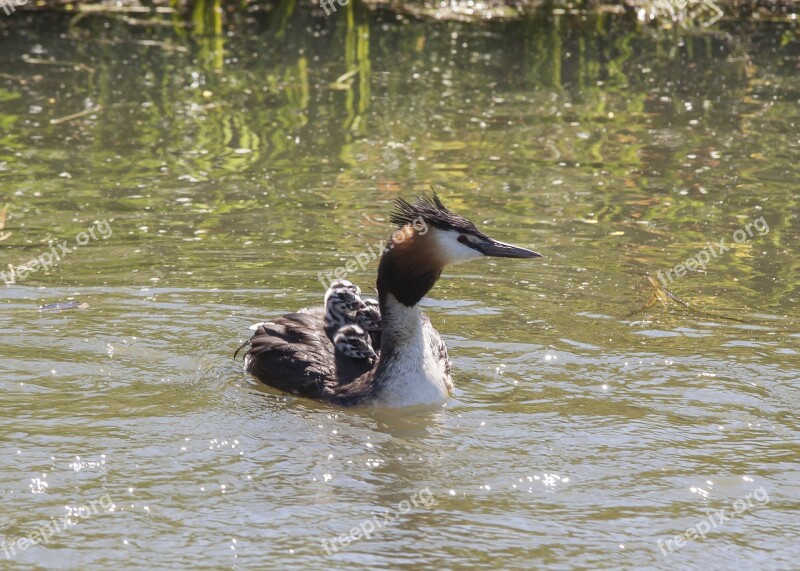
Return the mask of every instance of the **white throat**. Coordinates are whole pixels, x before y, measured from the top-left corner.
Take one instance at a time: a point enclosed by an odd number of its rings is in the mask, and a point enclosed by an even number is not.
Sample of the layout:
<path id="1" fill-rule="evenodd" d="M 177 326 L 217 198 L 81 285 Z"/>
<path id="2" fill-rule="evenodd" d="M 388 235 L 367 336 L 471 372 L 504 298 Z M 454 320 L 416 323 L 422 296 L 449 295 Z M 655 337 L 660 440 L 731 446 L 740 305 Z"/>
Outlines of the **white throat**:
<path id="1" fill-rule="evenodd" d="M 432 234 L 436 249 L 448 265 L 460 264 L 483 257 L 483 254 L 472 248 L 460 242 L 459 238 L 463 234 L 455 230 L 449 230 L 435 229 Z M 464 239 L 470 241 L 474 239 L 464 235 Z"/>

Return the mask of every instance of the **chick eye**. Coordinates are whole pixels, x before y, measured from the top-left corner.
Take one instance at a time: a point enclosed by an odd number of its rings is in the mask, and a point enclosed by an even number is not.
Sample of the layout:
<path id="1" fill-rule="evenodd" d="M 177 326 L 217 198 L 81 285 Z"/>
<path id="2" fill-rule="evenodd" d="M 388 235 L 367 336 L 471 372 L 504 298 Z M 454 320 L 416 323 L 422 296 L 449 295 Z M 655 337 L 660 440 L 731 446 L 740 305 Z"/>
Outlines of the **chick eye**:
<path id="1" fill-rule="evenodd" d="M 463 244 L 468 244 L 469 242 L 468 238 L 464 235 L 459 235 L 457 239 L 458 241 L 459 242 Z"/>

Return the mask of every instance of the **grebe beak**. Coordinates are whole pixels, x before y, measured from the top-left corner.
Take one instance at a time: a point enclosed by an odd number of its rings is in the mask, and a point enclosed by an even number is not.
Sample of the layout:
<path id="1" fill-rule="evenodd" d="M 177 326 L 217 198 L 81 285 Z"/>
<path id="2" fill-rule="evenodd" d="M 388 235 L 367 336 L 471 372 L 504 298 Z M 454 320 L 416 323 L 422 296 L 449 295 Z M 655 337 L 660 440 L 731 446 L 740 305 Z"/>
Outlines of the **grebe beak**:
<path id="1" fill-rule="evenodd" d="M 532 258 L 543 257 L 542 255 L 532 250 L 490 239 L 488 241 L 469 244 L 474 249 L 486 256 L 510 258 Z"/>

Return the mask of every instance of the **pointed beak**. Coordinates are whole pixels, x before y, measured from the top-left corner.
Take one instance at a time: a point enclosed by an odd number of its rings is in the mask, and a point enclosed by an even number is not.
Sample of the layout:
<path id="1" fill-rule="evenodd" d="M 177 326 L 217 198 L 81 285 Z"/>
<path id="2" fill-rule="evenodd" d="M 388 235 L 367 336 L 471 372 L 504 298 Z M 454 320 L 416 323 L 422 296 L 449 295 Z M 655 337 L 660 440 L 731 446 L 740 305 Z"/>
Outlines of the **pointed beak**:
<path id="1" fill-rule="evenodd" d="M 486 256 L 510 258 L 533 258 L 542 257 L 542 255 L 534 251 L 524 248 L 490 239 L 490 242 L 482 242 L 478 244 L 473 244 L 474 248 Z"/>

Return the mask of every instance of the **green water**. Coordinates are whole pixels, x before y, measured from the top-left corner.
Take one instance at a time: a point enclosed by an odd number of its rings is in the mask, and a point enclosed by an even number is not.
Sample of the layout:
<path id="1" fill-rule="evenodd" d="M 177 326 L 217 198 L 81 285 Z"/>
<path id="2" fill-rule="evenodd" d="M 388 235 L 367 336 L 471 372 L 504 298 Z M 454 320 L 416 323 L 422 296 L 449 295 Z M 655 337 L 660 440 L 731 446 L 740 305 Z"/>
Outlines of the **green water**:
<path id="1" fill-rule="evenodd" d="M 462 24 L 417 21 L 349 5 L 327 18 L 290 3 L 259 12 L 194 13 L 194 28 L 135 25 L 117 17 L 1 16 L 0 21 L 0 193 L 9 213 L 0 237 L 0 270 L 18 269 L 66 240 L 71 251 L 46 271 L 39 266 L 0 290 L 0 538 L 16 552 L 0 554 L 0 569 L 729 569 L 794 569 L 800 556 L 800 331 L 796 310 L 800 293 L 800 36 L 795 26 L 761 23 L 685 34 L 638 28 L 626 18 L 543 15 L 509 23 Z M 387 213 L 395 196 L 410 197 L 433 186 L 450 208 L 474 220 L 488 235 L 541 251 L 540 261 L 488 260 L 448 269 L 425 305 L 448 344 L 458 390 L 444 410 L 423 414 L 335 409 L 258 388 L 231 357 L 253 322 L 322 300 L 318 274 L 335 269 L 390 234 Z M 429 500 L 329 556 L 322 545 L 415 495 Z M 674 538 L 736 504 L 746 509 L 678 548 Z M 67 515 L 73 525 L 24 550 L 16 541 Z M 729 249 L 679 278 L 673 268 L 724 240 Z M 672 294 L 690 304 L 651 302 L 659 270 Z M 374 283 L 376 261 L 349 276 L 366 290 Z M 83 307 L 41 312 L 39 306 L 72 301 Z"/>

